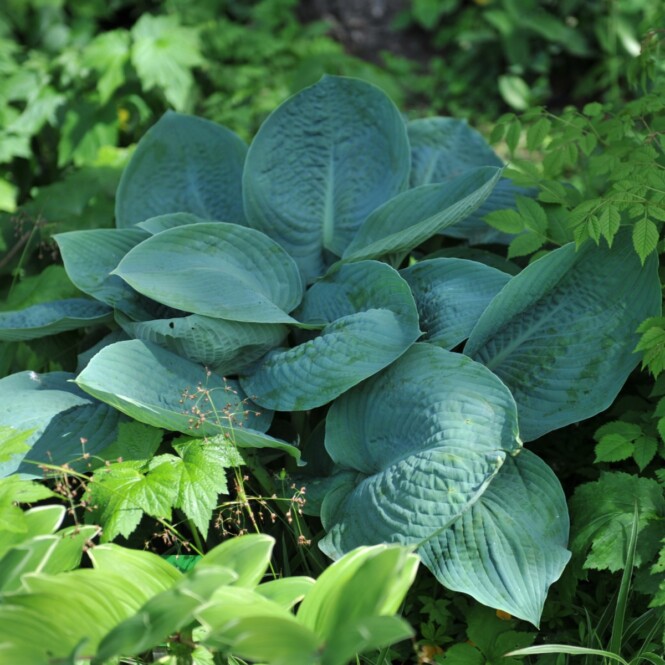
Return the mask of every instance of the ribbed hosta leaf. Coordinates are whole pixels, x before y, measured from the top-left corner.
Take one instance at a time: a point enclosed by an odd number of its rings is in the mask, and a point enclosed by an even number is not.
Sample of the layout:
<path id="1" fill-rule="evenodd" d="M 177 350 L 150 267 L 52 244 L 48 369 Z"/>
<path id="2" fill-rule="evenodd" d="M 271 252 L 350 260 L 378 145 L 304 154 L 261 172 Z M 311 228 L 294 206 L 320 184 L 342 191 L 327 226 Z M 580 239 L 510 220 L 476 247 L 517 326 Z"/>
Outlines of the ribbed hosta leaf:
<path id="1" fill-rule="evenodd" d="M 565 495 L 555 475 L 545 463 L 527 449 L 513 458 L 509 457 L 480 499 L 456 521 L 451 528 L 425 544 L 419 551 L 425 564 L 442 584 L 453 590 L 468 593 L 481 602 L 538 625 L 548 588 L 561 574 L 570 557 L 567 548 L 569 525 Z"/>
<path id="2" fill-rule="evenodd" d="M 445 529 L 479 499 L 504 462 L 507 454 L 515 454 L 520 445 L 517 433 L 517 413 L 514 401 L 506 387 L 482 365 L 467 360 L 464 356 L 427 344 L 416 344 L 400 359 L 384 371 L 341 396 L 330 408 L 326 426 L 326 449 L 340 467 L 358 473 L 354 481 L 347 476 L 342 484 L 324 498 L 321 517 L 328 534 L 321 542 L 322 551 L 335 558 L 357 546 L 385 542 L 417 544 Z"/>
<path id="3" fill-rule="evenodd" d="M 492 299 L 511 278 L 506 273 L 474 261 L 452 258 L 440 258 L 421 261 L 399 272 L 410 285 L 418 308 L 421 329 L 425 331 L 424 340 L 451 349 L 467 338 L 482 313 Z"/>
<path id="4" fill-rule="evenodd" d="M 214 222 L 215 220 L 206 219 L 190 213 L 171 213 L 150 218 L 138 223 L 136 226 L 152 235 L 159 233 L 162 231 L 181 226 L 206 222 Z"/>
<path id="5" fill-rule="evenodd" d="M 529 266 L 511 280 L 489 305 L 474 328 L 465 347 L 466 354 L 484 364 L 499 376 L 515 396 L 520 416 L 520 432 L 525 441 L 533 440 L 550 431 L 595 415 L 609 406 L 639 361 L 639 355 L 632 353 L 639 339 L 635 331 L 644 318 L 660 315 L 661 297 L 657 257 L 651 256 L 642 267 L 630 244 L 629 234 L 621 233 L 611 250 L 588 243 L 578 251 L 570 244 L 552 252 Z"/>
<path id="6" fill-rule="evenodd" d="M 249 149 L 243 180 L 245 209 L 249 225 L 269 235 L 286 248 L 295 259 L 308 283 L 322 274 L 331 261 L 329 255 L 341 256 L 363 221 L 373 211 L 407 186 L 409 170 L 409 148 L 404 122 L 392 102 L 377 88 L 358 80 L 326 76 L 319 82 L 289 99 L 271 114 L 262 126 Z"/>
<path id="7" fill-rule="evenodd" d="M 167 111 L 165 115 L 144 135 L 123 174 L 119 186 L 116 201 L 116 225 L 120 228 L 130 227 L 146 219 L 167 213 L 190 212 L 203 218 L 239 223 L 244 221 L 240 191 L 243 165 L 247 149 L 243 141 L 235 134 L 226 128 L 204 119 Z"/>
<path id="8" fill-rule="evenodd" d="M 270 425 L 272 414 L 256 407 L 240 389 L 236 381 L 222 377 L 157 345 L 136 340 L 110 344 L 93 357 L 76 381 L 83 390 L 141 422 L 151 425 L 198 436 L 228 435 L 238 446 L 279 448 L 297 456 L 298 452 L 293 446 L 264 434 Z"/>
<path id="9" fill-rule="evenodd" d="M 222 375 L 236 374 L 280 344 L 288 333 L 287 327 L 281 324 L 270 324 L 248 323 L 215 319 L 194 314 L 186 317 L 135 322 L 121 315 L 116 316 L 119 323 L 128 334 L 135 338 L 160 345 L 192 361 L 203 365 Z"/>
<path id="10" fill-rule="evenodd" d="M 463 173 L 479 166 L 491 166 L 500 167 L 504 164 L 496 155 L 479 132 L 470 127 L 466 121 L 447 117 L 434 117 L 414 120 L 408 123 L 407 128 L 411 149 L 412 167 L 410 177 L 411 187 L 440 182 Z"/>
<path id="11" fill-rule="evenodd" d="M 478 131 L 468 126 L 467 121 L 446 117 L 435 117 L 410 121 L 407 126 L 411 149 L 412 165 L 410 183 L 412 187 L 442 182 L 481 166 L 502 167 L 503 163 Z M 509 243 L 511 237 L 487 225 L 482 219 L 491 211 L 514 208 L 516 195 L 532 195 L 531 191 L 514 185 L 511 180 L 503 178 L 499 181 L 493 191 L 480 207 L 458 223 L 443 229 L 442 233 L 447 236 L 466 239 L 471 244 Z"/>
<path id="12" fill-rule="evenodd" d="M 272 240 L 260 232 L 233 224 L 219 223 L 201 223 L 172 228 L 149 238 L 129 252 L 114 271 L 136 290 L 154 300 L 176 309 L 201 315 L 240 321 L 267 323 L 294 322 L 287 313 L 298 305 L 302 296 L 302 286 L 297 266 L 285 251 Z"/>
<path id="13" fill-rule="evenodd" d="M 341 266 L 309 289 L 296 316 L 304 323 L 325 325 L 320 335 L 290 349 L 273 351 L 240 381 L 244 389 L 259 404 L 277 410 L 305 410 L 323 405 L 366 378 L 384 368 L 405 352 L 420 335 L 415 304 L 407 284 L 396 271 L 385 264 L 371 261 Z"/>
<path id="14" fill-rule="evenodd" d="M 368 217 L 344 252 L 343 259 L 354 260 L 377 258 L 390 254 L 406 253 L 435 234 L 464 218 L 476 209 L 489 195 L 500 177 L 501 170 L 494 167 L 481 167 L 440 184 L 424 185 L 398 195 L 375 211 Z"/>
<path id="15" fill-rule="evenodd" d="M 42 471 L 38 468 L 39 463 L 61 465 L 66 463 L 75 468 L 85 469 L 84 453 L 97 455 L 117 439 L 118 423 L 125 418 L 117 411 L 80 391 L 71 381 L 75 375 L 63 372 L 57 372 L 40 375 L 27 371 L 12 375 L 0 380 L 0 428 L 6 440 L 10 440 L 9 433 L 13 431 L 15 436 L 20 436 L 27 449 L 14 455 L 7 461 L 0 463 L 0 478 L 18 471 L 28 477 L 42 477 Z M 0 456 L 3 447 L 0 442 Z"/>
<path id="16" fill-rule="evenodd" d="M 133 311 L 137 307 L 138 295 L 124 282 L 118 276 L 110 274 L 129 250 L 148 237 L 148 233 L 139 229 L 95 229 L 62 233 L 55 236 L 68 275 L 72 282 L 82 291 L 102 302 L 125 311 Z"/>
<path id="17" fill-rule="evenodd" d="M 112 320 L 112 310 L 104 304 L 96 301 L 80 298 L 74 298 L 37 304 L 22 310 L 6 312 L 0 312 L 0 341 L 17 341 L 33 339 L 108 322 Z"/>

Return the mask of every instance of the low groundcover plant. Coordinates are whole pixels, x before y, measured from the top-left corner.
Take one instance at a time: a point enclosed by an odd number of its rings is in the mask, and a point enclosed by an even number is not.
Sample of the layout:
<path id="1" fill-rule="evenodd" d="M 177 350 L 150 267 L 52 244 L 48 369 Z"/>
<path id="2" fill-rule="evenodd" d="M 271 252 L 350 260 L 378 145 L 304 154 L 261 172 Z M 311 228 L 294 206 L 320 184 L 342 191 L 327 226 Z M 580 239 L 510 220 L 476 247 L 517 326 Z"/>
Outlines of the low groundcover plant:
<path id="1" fill-rule="evenodd" d="M 231 131 L 206 120 L 169 112 L 145 134 L 124 172 L 117 196 L 115 229 L 73 231 L 56 237 L 70 279 L 86 297 L 54 302 L 0 315 L 0 339 L 29 339 L 79 327 L 108 326 L 111 334 L 82 357 L 77 373 L 15 374 L 0 381 L 0 423 L 20 445 L 0 463 L 1 475 L 40 476 L 39 463 L 78 465 L 83 438 L 87 455 L 101 454 L 130 420 L 239 449 L 240 455 L 259 448 L 307 461 L 300 471 L 308 487 L 308 508 L 318 513 L 327 533 L 318 546 L 334 560 L 362 545 L 397 543 L 413 547 L 442 585 L 538 625 L 547 590 L 567 564 L 569 519 L 563 490 L 551 469 L 522 444 L 606 410 L 638 362 L 636 329 L 644 319 L 661 314 L 661 295 L 655 254 L 642 264 L 622 228 L 608 243 L 563 244 L 522 269 L 485 252 L 429 255 L 427 248 L 441 233 L 501 242 L 501 235 L 482 223 L 482 215 L 527 200 L 529 194 L 502 178 L 502 163 L 477 133 L 462 122 L 443 117 L 406 122 L 390 100 L 376 87 L 355 79 L 326 77 L 280 105 L 266 120 L 249 147 Z M 283 441 L 270 427 L 288 412 L 302 412 L 311 426 L 301 429 L 302 440 Z M 204 394 L 193 410 L 183 395 Z"/>

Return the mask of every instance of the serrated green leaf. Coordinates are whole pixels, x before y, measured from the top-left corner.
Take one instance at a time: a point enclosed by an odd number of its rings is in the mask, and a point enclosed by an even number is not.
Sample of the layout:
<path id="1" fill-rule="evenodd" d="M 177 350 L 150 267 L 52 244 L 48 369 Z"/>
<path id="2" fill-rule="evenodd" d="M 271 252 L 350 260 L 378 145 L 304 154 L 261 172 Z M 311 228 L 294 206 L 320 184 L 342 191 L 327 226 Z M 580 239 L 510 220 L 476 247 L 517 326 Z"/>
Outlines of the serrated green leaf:
<path id="1" fill-rule="evenodd" d="M 511 242 L 508 249 L 508 258 L 511 259 L 532 254 L 540 249 L 546 243 L 546 237 L 536 232 L 529 231 L 514 238 Z"/>
<path id="2" fill-rule="evenodd" d="M 214 441 L 203 439 L 190 439 L 174 443 L 174 448 L 181 459 L 181 463 L 174 463 L 174 468 L 178 473 L 176 507 L 180 508 L 195 524 L 205 540 L 208 533 L 209 523 L 219 495 L 228 493 L 226 473 L 229 468 L 238 467 L 244 463 L 235 446 L 222 437 L 217 437 Z"/>
<path id="3" fill-rule="evenodd" d="M 581 485 L 576 490 L 571 502 L 571 513 L 573 517 L 573 531 L 571 539 L 571 549 L 579 556 L 584 556 L 584 567 L 614 572 L 623 568 L 625 561 L 626 544 L 633 520 L 636 504 L 639 510 L 638 537 L 651 520 L 659 519 L 665 511 L 665 500 L 662 489 L 656 481 L 630 474 L 614 472 L 602 474 L 598 481 Z M 635 558 L 635 565 L 639 567 L 643 561 L 639 546 Z"/>
<path id="4" fill-rule="evenodd" d="M 485 221 L 491 226 L 504 233 L 513 234 L 521 233 L 525 229 L 524 218 L 515 210 L 506 209 L 493 211 L 485 216 Z"/>
<path id="5" fill-rule="evenodd" d="M 517 195 L 516 200 L 517 209 L 524 219 L 526 223 L 527 227 L 540 234 L 545 234 L 548 226 L 548 220 L 545 211 L 539 203 L 532 198 Z"/>
<path id="6" fill-rule="evenodd" d="M 657 451 L 658 443 L 656 438 L 646 436 L 638 438 L 635 442 L 634 447 L 633 457 L 640 470 L 643 471 L 653 459 Z"/>
<path id="7" fill-rule="evenodd" d="M 81 55 L 82 64 L 95 70 L 99 76 L 97 80 L 97 87 L 100 97 L 100 102 L 104 104 L 111 99 L 112 95 L 125 81 L 124 67 L 129 58 L 129 33 L 121 29 L 105 31 L 93 38 L 86 46 Z"/>
<path id="8" fill-rule="evenodd" d="M 627 459 L 634 453 L 634 446 L 633 442 L 618 434 L 609 434 L 601 438 L 595 449 L 595 462 L 615 462 Z"/>
<path id="9" fill-rule="evenodd" d="M 550 131 L 552 124 L 547 118 L 541 117 L 533 124 L 528 127 L 526 135 L 526 140 L 527 150 L 534 151 L 540 148 Z"/>
<path id="10" fill-rule="evenodd" d="M 609 246 L 611 247 L 614 238 L 619 229 L 621 220 L 621 216 L 616 206 L 607 203 L 601 210 L 598 216 L 600 232 L 607 241 Z"/>
<path id="11" fill-rule="evenodd" d="M 647 217 L 643 217 L 634 225 L 632 235 L 633 245 L 643 265 L 648 256 L 656 249 L 659 237 L 659 231 L 655 224 Z"/>
<path id="12" fill-rule="evenodd" d="M 112 541 L 118 534 L 128 538 L 137 527 L 144 513 L 157 518 L 170 519 L 172 509 L 176 501 L 178 489 L 178 475 L 168 461 L 164 460 L 145 472 L 141 470 L 142 464 L 131 461 L 115 463 L 96 471 L 88 484 L 85 499 L 93 510 L 85 516 L 89 522 L 99 524 L 103 527 L 102 542 Z"/>
<path id="13" fill-rule="evenodd" d="M 183 110 L 187 107 L 194 81 L 191 71 L 193 67 L 203 64 L 204 60 L 200 50 L 198 29 L 181 26 L 177 15 L 159 16 L 144 13 L 131 29 L 133 41 L 131 60 L 146 91 L 156 87 L 162 90 L 166 98 L 176 110 Z"/>

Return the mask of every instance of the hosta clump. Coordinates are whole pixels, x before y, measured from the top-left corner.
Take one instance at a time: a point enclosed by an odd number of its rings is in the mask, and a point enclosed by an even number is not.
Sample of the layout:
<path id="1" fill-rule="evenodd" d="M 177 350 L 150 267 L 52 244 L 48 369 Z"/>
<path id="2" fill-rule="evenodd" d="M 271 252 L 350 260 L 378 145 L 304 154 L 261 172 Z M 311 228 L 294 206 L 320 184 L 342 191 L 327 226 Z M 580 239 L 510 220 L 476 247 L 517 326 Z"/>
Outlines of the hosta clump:
<path id="1" fill-rule="evenodd" d="M 68 274 L 77 287 L 112 311 L 117 329 L 82 368 L 74 381 L 87 399 L 74 410 L 97 404 L 109 413 L 196 437 L 211 436 L 245 447 L 270 447 L 299 457 L 299 447 L 274 436 L 273 412 L 305 411 L 315 432 L 303 448 L 312 472 L 308 481 L 309 508 L 318 510 L 327 533 L 320 547 L 334 559 L 363 543 L 394 542 L 412 545 L 442 584 L 537 624 L 549 585 L 559 577 L 567 561 L 568 520 L 565 497 L 551 469 L 521 444 L 607 408 L 637 363 L 635 330 L 643 319 L 660 313 L 660 290 L 655 256 L 642 266 L 621 232 L 611 248 L 590 244 L 557 248 L 513 276 L 494 267 L 498 261 L 427 255 L 428 241 L 454 227 L 469 240 L 503 240 L 484 226 L 480 214 L 514 204 L 518 191 L 503 179 L 500 162 L 479 136 L 462 123 L 445 117 L 407 123 L 380 90 L 357 80 L 328 77 L 285 102 L 267 119 L 248 149 L 228 130 L 201 119 L 169 113 L 141 139 L 118 190 L 115 230 L 72 232 L 57 237 Z M 43 455 L 41 440 L 61 411 L 30 414 L 3 409 L 2 424 Z M 62 303 L 52 303 L 52 320 L 73 319 Z M 31 332 L 29 310 L 21 315 L 23 338 Z M 206 397 L 193 413 L 185 394 Z M 34 334 L 44 334 L 44 312 L 40 310 Z M 325 418 L 323 446 L 314 427 Z M 120 427 L 109 415 L 109 429 Z"/>

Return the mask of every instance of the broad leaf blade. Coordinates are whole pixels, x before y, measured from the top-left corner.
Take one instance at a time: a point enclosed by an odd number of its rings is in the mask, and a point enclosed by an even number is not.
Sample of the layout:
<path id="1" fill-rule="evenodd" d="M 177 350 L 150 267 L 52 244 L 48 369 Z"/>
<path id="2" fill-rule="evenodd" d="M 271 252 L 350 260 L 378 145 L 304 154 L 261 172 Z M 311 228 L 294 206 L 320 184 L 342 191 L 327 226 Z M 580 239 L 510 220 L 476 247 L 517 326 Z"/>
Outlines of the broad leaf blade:
<path id="1" fill-rule="evenodd" d="M 411 287 L 419 312 L 420 326 L 425 332 L 424 340 L 451 349 L 467 338 L 482 313 L 493 298 L 510 279 L 506 273 L 474 261 L 452 258 L 440 258 L 422 261 L 399 272 Z"/>
<path id="2" fill-rule="evenodd" d="M 530 451 L 524 450 L 518 455 L 508 459 L 483 495 L 452 527 L 424 545 L 420 551 L 424 563 L 447 588 L 469 594 L 481 602 L 538 625 L 549 585 L 559 578 L 570 557 L 570 552 L 566 549 L 569 529 L 566 500 L 559 482 L 549 467 Z"/>
<path id="3" fill-rule="evenodd" d="M 380 90 L 359 80 L 326 76 L 319 82 L 291 98 L 272 113 L 262 126 L 249 149 L 243 180 L 245 208 L 249 224 L 274 238 L 294 257 L 306 280 L 310 282 L 323 273 L 330 260 L 327 255 L 341 256 L 363 221 L 371 212 L 406 187 L 409 170 L 409 147 L 404 123 L 397 109 Z"/>
<path id="4" fill-rule="evenodd" d="M 167 306 L 201 315 L 238 321 L 265 323 L 286 323 L 294 321 L 286 314 L 298 305 L 302 296 L 302 286 L 297 266 L 281 247 L 260 232 L 233 224 L 219 223 L 202 223 L 176 227 L 162 232 L 146 240 L 129 252 L 120 263 L 114 272 L 139 292 Z"/>
<path id="5" fill-rule="evenodd" d="M 661 299 L 657 257 L 649 257 L 643 269 L 626 234 L 620 234 L 611 250 L 588 243 L 576 253 L 574 244 L 567 245 L 538 260 L 512 279 L 488 306 L 473 330 L 465 348 L 465 353 L 488 367 L 504 381 L 515 397 L 520 412 L 520 431 L 524 440 L 533 440 L 550 431 L 595 415 L 608 407 L 640 359 L 633 351 L 639 339 L 635 331 L 644 318 L 660 315 Z"/>
<path id="6" fill-rule="evenodd" d="M 297 316 L 306 324 L 326 324 L 319 336 L 287 350 L 275 350 L 241 379 L 242 388 L 258 403 L 265 407 L 280 410 L 306 410 L 327 403 L 351 387 L 387 366 L 405 352 L 420 335 L 415 304 L 407 284 L 394 269 L 377 262 L 364 262 L 344 265 L 313 285 L 307 293 Z"/>
<path id="7" fill-rule="evenodd" d="M 102 303 L 87 299 L 76 298 L 37 304 L 22 310 L 6 312 L 0 312 L 0 340 L 8 342 L 34 339 L 67 331 L 110 322 L 111 318 L 111 309 Z"/>
<path id="8" fill-rule="evenodd" d="M 321 517 L 328 534 L 319 545 L 330 556 L 336 557 L 358 545 L 385 542 L 417 544 L 443 530 L 480 498 L 508 455 L 519 450 L 516 406 L 508 390 L 495 376 L 480 364 L 467 362 L 463 356 L 428 344 L 416 344 L 399 360 L 383 372 L 341 396 L 330 408 L 326 426 L 326 449 L 340 467 L 357 471 L 355 485 L 347 483 L 324 498 Z"/>
<path id="9" fill-rule="evenodd" d="M 123 418 L 117 411 L 85 394 L 72 383 L 75 375 L 61 372 L 39 375 L 33 372 L 22 372 L 0 380 L 0 423 L 20 433 L 25 433 L 24 441 L 29 448 L 0 464 L 0 477 L 19 472 L 28 477 L 42 477 L 42 472 L 38 464 L 60 465 L 69 464 L 75 468 L 86 469 L 84 454 L 96 455 L 113 443 L 117 435 L 118 424 Z"/>
<path id="10" fill-rule="evenodd" d="M 227 436 L 239 446 L 260 447 L 275 447 L 297 455 L 297 450 L 292 446 L 261 433 L 268 429 L 272 416 L 271 412 L 259 411 L 239 388 L 236 382 L 207 371 L 204 367 L 191 362 L 158 346 L 135 340 L 110 345 L 99 352 L 77 378 L 77 383 L 81 388 L 141 422 L 195 436 Z"/>
<path id="11" fill-rule="evenodd" d="M 425 185 L 399 194 L 369 215 L 343 254 L 344 261 L 378 258 L 391 254 L 406 253 L 432 236 L 469 215 L 487 198 L 500 178 L 501 170 L 493 167 L 481 167 L 440 184 Z"/>
<path id="12" fill-rule="evenodd" d="M 148 342 L 157 344 L 195 362 L 203 365 L 222 375 L 236 375 L 283 341 L 289 330 L 284 324 L 272 324 L 250 323 L 216 319 L 195 314 L 188 316 L 177 318 L 135 322 L 121 315 L 116 315 L 117 321 L 130 336 Z"/>
<path id="13" fill-rule="evenodd" d="M 123 174 L 118 189 L 116 201 L 116 224 L 118 228 L 127 228 L 149 218 L 169 213 L 188 212 L 203 218 L 243 224 L 244 217 L 240 193 L 242 171 L 247 148 L 241 139 L 228 129 L 203 119 L 169 111 L 144 135 Z"/>

